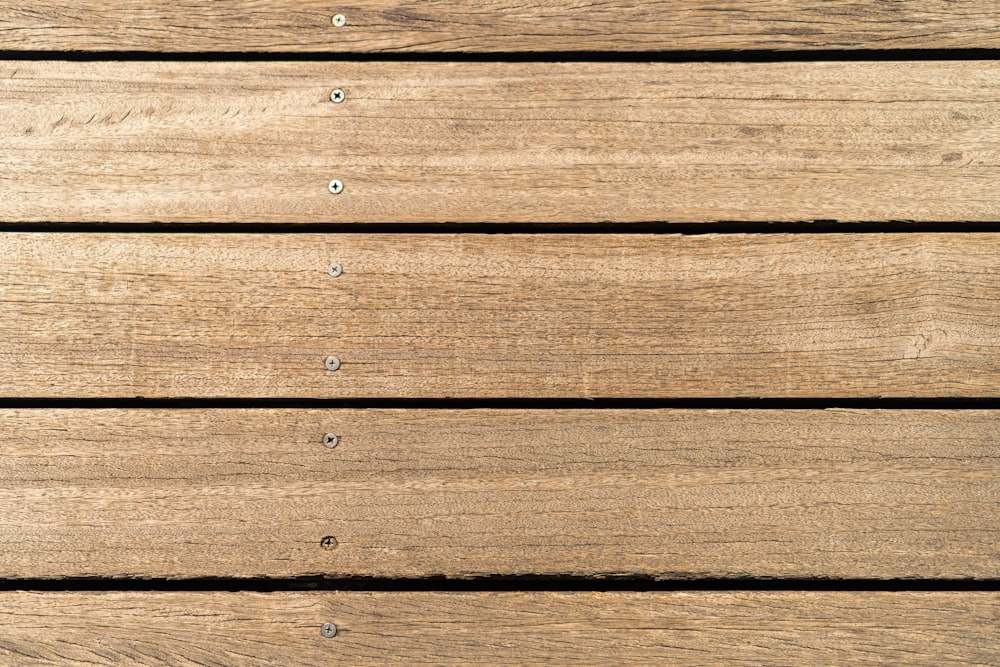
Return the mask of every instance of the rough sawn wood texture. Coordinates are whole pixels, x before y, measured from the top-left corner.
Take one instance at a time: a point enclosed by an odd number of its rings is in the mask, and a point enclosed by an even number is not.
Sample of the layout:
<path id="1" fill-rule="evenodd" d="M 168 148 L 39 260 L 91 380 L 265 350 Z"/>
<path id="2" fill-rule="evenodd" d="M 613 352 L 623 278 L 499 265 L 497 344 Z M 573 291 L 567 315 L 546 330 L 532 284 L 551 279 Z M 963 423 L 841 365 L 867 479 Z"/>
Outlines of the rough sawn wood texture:
<path id="1" fill-rule="evenodd" d="M 510 0 L 345 0 L 257 0 L 253 2 L 226 0 L 75 0 L 69 3 L 46 0 L 9 0 L 0 7 L 0 32 L 3 48 L 24 50 L 349 52 L 408 51 L 412 52 L 581 51 L 658 51 L 717 49 L 810 49 L 997 48 L 1000 44 L 1000 10 L 992 0 L 924 0 L 791 2 L 787 0 L 621 0 L 597 3 L 583 0 L 536 0 L 527 4 Z M 347 22 L 337 29 L 330 20 L 339 12 Z"/>
<path id="2" fill-rule="evenodd" d="M 1000 65 L 996 62 L 570 63 L 376 62 L 60 62 L 0 61 L 0 147 L 6 167 L 0 182 L 0 220 L 7 222 L 538 222 L 887 221 L 994 221 L 1000 218 Z M 334 178 L 344 182 L 343 193 L 331 195 L 327 187 Z M 344 104 L 329 101 L 334 88 L 346 91 Z"/>
<path id="3" fill-rule="evenodd" d="M 398 593 L 387 592 L 219 593 L 0 593 L 0 661 L 22 667 L 63 666 L 215 666 L 268 667 L 278 664 L 323 667 L 333 664 L 368 665 L 605 665 L 642 664 L 698 665 L 824 664 L 995 665 L 1000 623 L 1000 594 L 989 592 L 656 592 Z M 334 638 L 322 638 L 320 628 L 326 622 L 336 623 L 339 632 Z"/>
<path id="4" fill-rule="evenodd" d="M 510 574 L 645 575 L 653 577 L 958 578 L 1000 576 L 997 536 L 1000 515 L 1000 414 L 994 411 L 762 410 L 186 410 L 22 410 L 0 410 L 0 576 L 7 578 L 102 577 L 229 577 L 318 575 L 408 577 Z M 322 443 L 326 432 L 341 437 L 333 450 Z"/>
<path id="5" fill-rule="evenodd" d="M 640 397 L 995 397 L 1000 395 L 1000 236 L 992 234 L 659 235 L 493 234 L 6 234 L 0 236 L 0 398 L 256 397 L 337 398 Z M 339 358 L 339 371 L 326 369 L 328 356 Z M 331 262 L 342 266 L 339 278 L 328 274 Z"/>

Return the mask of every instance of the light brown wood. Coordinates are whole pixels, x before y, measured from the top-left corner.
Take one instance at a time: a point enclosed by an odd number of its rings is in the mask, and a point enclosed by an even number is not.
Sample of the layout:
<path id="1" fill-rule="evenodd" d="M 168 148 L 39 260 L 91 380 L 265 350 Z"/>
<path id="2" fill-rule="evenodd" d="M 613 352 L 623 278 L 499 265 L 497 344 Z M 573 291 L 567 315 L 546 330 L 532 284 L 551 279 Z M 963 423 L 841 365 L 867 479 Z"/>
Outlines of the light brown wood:
<path id="1" fill-rule="evenodd" d="M 1000 218 L 1000 62 L 597 63 L 339 62 L 54 62 L 0 61 L 0 221 L 131 222 L 666 222 L 839 220 L 994 221 Z M 328 98 L 335 87 L 346 91 L 347 102 L 334 105 Z M 331 179 L 343 180 L 345 191 L 333 196 L 327 189 Z"/>
<path id="2" fill-rule="evenodd" d="M 820 664 L 995 665 L 1000 641 L 1000 594 L 936 592 L 663 592 L 399 593 L 383 592 L 223 593 L 0 593 L 0 662 L 22 666 L 163 665 L 265 666 L 392 665 L 612 665 L 635 664 L 705 665 Z M 339 632 L 334 638 L 322 638 L 320 628 L 326 622 L 336 623 Z"/>
<path id="3" fill-rule="evenodd" d="M 5 578 L 112 577 L 225 577 L 317 575 L 407 577 L 509 574 L 642 575 L 657 577 L 1000 577 L 1000 413 L 991 411 L 551 410 L 7 410 L 0 411 L 0 576 Z M 328 431 L 342 438 L 334 450 L 321 444 Z"/>
<path id="4" fill-rule="evenodd" d="M 298 397 L 302 398 L 587 397 L 1000 397 L 1000 236 L 988 234 L 653 235 L 159 234 L 6 234 L 0 236 L 0 397 Z M 337 372 L 324 367 L 330 354 L 342 361 Z M 343 276 L 327 275 L 330 262 L 341 263 Z"/>
<path id="5" fill-rule="evenodd" d="M 783 0 L 614 0 L 597 4 L 580 0 L 537 0 L 527 4 L 504 0 L 375 0 L 336 2 L 325 0 L 258 0 L 251 2 L 195 0 L 81 0 L 61 4 L 50 0 L 11 0 L 0 6 L 0 31 L 5 49 L 68 50 L 340 52 L 407 51 L 413 52 L 580 51 L 592 50 L 633 51 L 701 49 L 780 49 L 1000 48 L 1000 11 L 991 0 L 902 0 L 862 3 L 851 0 L 828 0 L 812 3 Z M 347 23 L 336 29 L 330 20 L 335 13 L 344 13 Z"/>

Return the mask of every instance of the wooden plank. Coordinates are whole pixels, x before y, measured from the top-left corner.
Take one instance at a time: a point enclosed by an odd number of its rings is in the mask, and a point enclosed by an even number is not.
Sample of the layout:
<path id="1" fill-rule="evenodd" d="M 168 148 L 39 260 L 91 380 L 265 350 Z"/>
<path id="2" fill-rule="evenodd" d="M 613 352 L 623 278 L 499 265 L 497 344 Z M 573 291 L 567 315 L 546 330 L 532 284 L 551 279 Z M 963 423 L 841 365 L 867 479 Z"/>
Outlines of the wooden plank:
<path id="1" fill-rule="evenodd" d="M 7 579 L 77 577 L 223 577 L 328 575 L 398 577 L 508 575 L 641 575 L 662 578 L 721 577 L 1000 577 L 1000 411 L 398 410 L 68 410 L 0 410 L 0 462 L 0 576 Z M 322 443 L 325 432 L 340 436 L 333 450 Z"/>
<path id="2" fill-rule="evenodd" d="M 389 592 L 195 593 L 105 592 L 0 592 L 0 660 L 26 667 L 46 665 L 239 665 L 248 667 L 287 664 L 318 667 L 333 664 L 370 665 L 608 665 L 637 664 L 703 665 L 820 664 L 995 665 L 1000 641 L 1000 594 L 993 592 L 725 592 L 506 592 L 460 593 Z M 329 621 L 339 628 L 336 637 L 324 638 L 319 629 Z"/>
<path id="3" fill-rule="evenodd" d="M 852 0 L 827 0 L 821 3 L 790 3 L 783 0 L 758 0 L 752 3 L 729 0 L 616 0 L 598 5 L 580 0 L 537 0 L 528 4 L 502 0 L 357 0 L 332 3 L 325 0 L 257 0 L 253 3 L 215 0 L 77 0 L 68 4 L 49 0 L 11 0 L 0 7 L 0 27 L 4 48 L 34 50 L 140 51 L 411 52 L 585 51 L 589 50 L 638 51 L 700 49 L 778 49 L 1000 48 L 1000 10 L 990 0 L 895 0 L 891 2 L 859 3 Z M 336 12 L 344 15 L 345 24 L 338 28 L 331 23 Z"/>
<path id="4" fill-rule="evenodd" d="M 34 234 L 26 232 L 0 235 L 0 397 L 34 398 L 233 397 L 359 398 L 530 397 L 1000 397 L 1000 236 L 989 234 L 652 235 L 330 234 Z M 340 358 L 339 371 L 325 368 L 328 355 Z M 327 275 L 330 263 L 340 263 L 342 276 Z"/>
<path id="5" fill-rule="evenodd" d="M 1000 62 L 595 63 L 341 62 L 57 62 L 7 61 L 0 64 L 0 147 L 4 168 L 0 186 L 0 221 L 115 222 L 657 222 L 841 220 L 994 221 L 1000 218 Z M 334 105 L 329 98 L 336 87 L 346 91 L 346 102 Z M 344 192 L 332 196 L 327 187 L 334 178 L 344 182 Z"/>

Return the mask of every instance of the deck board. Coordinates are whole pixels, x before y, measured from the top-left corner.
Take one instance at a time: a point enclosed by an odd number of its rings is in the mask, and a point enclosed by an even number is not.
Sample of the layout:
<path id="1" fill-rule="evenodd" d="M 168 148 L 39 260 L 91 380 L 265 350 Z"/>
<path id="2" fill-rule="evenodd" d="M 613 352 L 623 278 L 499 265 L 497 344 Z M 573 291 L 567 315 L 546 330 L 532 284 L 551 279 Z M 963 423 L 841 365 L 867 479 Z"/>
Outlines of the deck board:
<path id="1" fill-rule="evenodd" d="M 15 232 L 0 235 L 0 398 L 661 398 L 1000 397 L 1000 236 L 988 233 L 728 235 L 582 234 L 38 234 Z M 326 359 L 337 357 L 340 370 L 327 370 Z M 339 278 L 328 274 L 331 262 L 342 266 Z"/>
<path id="2" fill-rule="evenodd" d="M 818 664 L 994 665 L 999 637 L 1000 594 L 969 592 L 663 592 L 373 593 L 355 592 L 253 593 L 58 593 L 0 592 L 0 660 L 21 666 L 204 665 L 259 667 L 282 664 L 322 667 L 332 664 L 371 665 L 552 665 L 618 665 L 628 663 L 694 665 Z M 333 621 L 340 632 L 333 638 L 321 637 L 320 626 Z"/>
<path id="3" fill-rule="evenodd" d="M 0 28 L 5 49 L 72 51 L 331 52 L 497 52 L 610 51 L 617 52 L 737 49 L 796 49 L 997 48 L 1000 44 L 1000 10 L 990 0 L 895 0 L 891 2 L 859 3 L 852 0 L 826 0 L 820 3 L 791 3 L 784 0 L 613 0 L 596 4 L 580 0 L 536 0 L 528 4 L 505 0 L 346 0 L 257 0 L 250 2 L 195 0 L 79 0 L 67 4 L 47 0 L 9 0 L 0 9 Z M 345 15 L 346 25 L 335 29 L 331 20 L 335 12 Z"/>
<path id="4" fill-rule="evenodd" d="M 65 62 L 2 61 L 0 71 L 0 150 L 8 167 L 0 180 L 0 222 L 495 223 L 866 221 L 993 222 L 1000 218 L 1000 63 L 990 61 L 709 63 L 499 62 Z M 330 102 L 332 89 L 346 92 L 344 104 Z M 327 185 L 336 178 L 345 188 L 331 195 Z"/>
<path id="5" fill-rule="evenodd" d="M 796 410 L 456 410 L 9 409 L 0 411 L 0 576 L 11 579 L 78 577 L 293 577 L 309 575 L 399 577 L 521 575 L 814 578 L 998 578 L 997 528 L 1000 522 L 1000 413 L 994 411 Z M 321 442 L 326 432 L 340 436 L 331 450 Z"/>

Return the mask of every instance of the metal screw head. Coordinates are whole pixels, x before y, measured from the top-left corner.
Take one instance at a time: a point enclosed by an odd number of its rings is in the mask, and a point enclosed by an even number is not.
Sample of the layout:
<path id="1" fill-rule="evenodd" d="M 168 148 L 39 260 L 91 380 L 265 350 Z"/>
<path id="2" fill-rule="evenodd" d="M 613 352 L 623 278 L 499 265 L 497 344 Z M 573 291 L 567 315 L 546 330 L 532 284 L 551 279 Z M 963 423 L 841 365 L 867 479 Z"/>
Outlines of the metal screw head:
<path id="1" fill-rule="evenodd" d="M 333 179 L 335 180 L 331 180 L 328 186 L 330 193 L 335 194 L 339 194 L 343 191 L 344 187 L 343 182 L 337 179 Z"/>
<path id="2" fill-rule="evenodd" d="M 331 371 L 335 371 L 339 370 L 341 366 L 341 362 L 338 357 L 331 355 L 326 358 L 324 363 L 326 368 Z"/>
<path id="3" fill-rule="evenodd" d="M 338 435 L 330 433 L 326 433 L 323 438 L 323 444 L 328 448 L 332 449 L 337 447 L 340 439 Z"/>
<path id="4" fill-rule="evenodd" d="M 331 536 L 326 536 L 321 539 L 320 544 L 323 549 L 328 550 L 333 550 L 338 546 L 338 542 L 335 537 Z"/>
<path id="5" fill-rule="evenodd" d="M 331 102 L 338 104 L 343 103 L 346 99 L 346 93 L 341 89 L 339 88 L 332 91 L 330 98 Z"/>
<path id="6" fill-rule="evenodd" d="M 343 272 L 343 266 L 339 263 L 331 263 L 328 267 L 328 274 L 333 277 L 337 277 L 341 276 Z"/>
<path id="7" fill-rule="evenodd" d="M 347 20 L 345 15 L 341 14 L 337 14 L 332 17 L 332 25 L 335 27 L 342 27 L 346 24 Z"/>
<path id="8" fill-rule="evenodd" d="M 338 630 L 336 625 L 330 622 L 325 622 L 321 627 L 321 635 L 326 638 L 331 638 L 336 637 Z"/>

